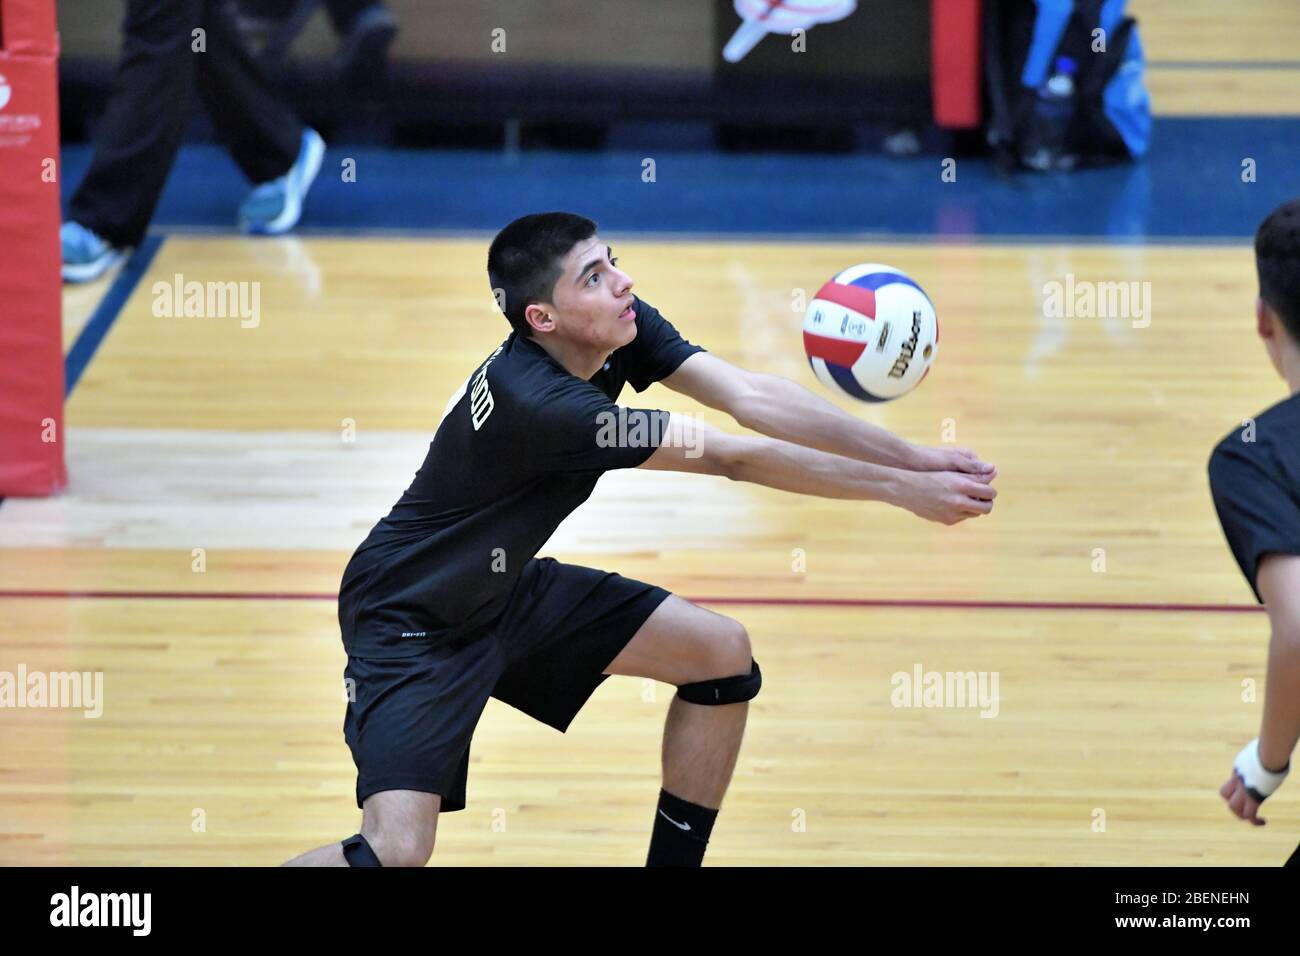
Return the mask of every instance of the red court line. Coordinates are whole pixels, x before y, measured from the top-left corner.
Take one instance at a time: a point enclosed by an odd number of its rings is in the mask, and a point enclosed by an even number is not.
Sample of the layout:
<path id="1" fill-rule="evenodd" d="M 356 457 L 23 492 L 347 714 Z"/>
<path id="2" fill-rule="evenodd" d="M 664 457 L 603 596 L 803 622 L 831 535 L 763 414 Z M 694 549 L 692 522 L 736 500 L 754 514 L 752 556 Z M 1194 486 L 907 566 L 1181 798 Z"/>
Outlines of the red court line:
<path id="1" fill-rule="evenodd" d="M 1229 604 L 1022 601 L 922 599 L 905 599 L 770 597 L 717 597 L 680 595 L 686 599 L 699 604 L 733 604 L 794 606 L 991 610 L 1096 611 L 1223 613 L 1257 613 L 1265 611 L 1261 605 Z M 216 600 L 337 601 L 337 594 L 321 592 L 247 592 L 0 590 L 0 598 L 47 599 Z"/>

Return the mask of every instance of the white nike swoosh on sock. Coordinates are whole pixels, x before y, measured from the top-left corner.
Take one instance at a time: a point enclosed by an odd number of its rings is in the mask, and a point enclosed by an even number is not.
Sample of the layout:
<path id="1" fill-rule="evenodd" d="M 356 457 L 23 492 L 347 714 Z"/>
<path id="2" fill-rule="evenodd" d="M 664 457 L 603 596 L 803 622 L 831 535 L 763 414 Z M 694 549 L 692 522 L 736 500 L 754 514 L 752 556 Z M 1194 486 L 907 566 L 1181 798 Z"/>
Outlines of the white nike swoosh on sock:
<path id="1" fill-rule="evenodd" d="M 667 820 L 675 826 L 684 831 L 690 831 L 691 829 L 689 823 L 680 823 L 674 820 L 661 810 L 659 810 L 659 813 L 664 816 Z"/>

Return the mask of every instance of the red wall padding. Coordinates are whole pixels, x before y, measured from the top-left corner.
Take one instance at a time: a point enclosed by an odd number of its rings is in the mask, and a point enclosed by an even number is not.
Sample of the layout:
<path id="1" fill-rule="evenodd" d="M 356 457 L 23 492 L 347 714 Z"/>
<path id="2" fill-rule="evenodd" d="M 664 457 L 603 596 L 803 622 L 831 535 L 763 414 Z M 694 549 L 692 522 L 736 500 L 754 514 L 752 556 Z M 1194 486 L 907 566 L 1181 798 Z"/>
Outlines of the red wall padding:
<path id="1" fill-rule="evenodd" d="M 0 0 L 0 188 L 0 495 L 48 495 L 66 486 L 63 426 L 64 373 L 62 335 L 59 227 L 60 223 L 57 82 L 58 44 L 53 0 Z"/>
<path id="2" fill-rule="evenodd" d="M 932 101 L 935 124 L 947 128 L 974 128 L 981 124 L 981 104 L 982 74 L 980 65 L 981 43 L 981 0 L 931 0 Z"/>

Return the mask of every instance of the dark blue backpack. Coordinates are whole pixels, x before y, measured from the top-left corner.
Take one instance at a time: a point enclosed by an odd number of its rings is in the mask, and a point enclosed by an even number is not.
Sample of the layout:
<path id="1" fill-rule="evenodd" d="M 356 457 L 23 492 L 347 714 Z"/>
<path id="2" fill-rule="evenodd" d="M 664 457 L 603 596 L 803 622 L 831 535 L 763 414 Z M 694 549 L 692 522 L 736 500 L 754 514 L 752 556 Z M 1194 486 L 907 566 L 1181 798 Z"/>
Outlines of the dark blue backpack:
<path id="1" fill-rule="evenodd" d="M 1135 159 L 1147 154 L 1151 133 L 1150 98 L 1143 84 L 1145 61 L 1135 19 L 1125 16 L 1125 0 L 986 0 L 984 28 L 989 141 L 1007 163 L 1042 170 L 1075 168 Z"/>

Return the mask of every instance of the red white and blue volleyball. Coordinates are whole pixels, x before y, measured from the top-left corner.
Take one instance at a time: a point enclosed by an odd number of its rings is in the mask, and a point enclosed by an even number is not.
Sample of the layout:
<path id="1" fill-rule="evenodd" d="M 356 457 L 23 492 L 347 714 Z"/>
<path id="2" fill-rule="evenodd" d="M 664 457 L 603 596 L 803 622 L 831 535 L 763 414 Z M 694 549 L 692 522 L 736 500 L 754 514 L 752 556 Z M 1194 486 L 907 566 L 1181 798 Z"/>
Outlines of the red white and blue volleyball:
<path id="1" fill-rule="evenodd" d="M 885 402 L 899 397 L 913 390 L 926 376 L 937 353 L 939 330 L 934 305 L 919 284 L 895 267 L 870 262 L 845 269 L 826 282 L 807 305 L 803 326 L 804 347 L 814 374 L 827 388 L 863 402 Z"/>

